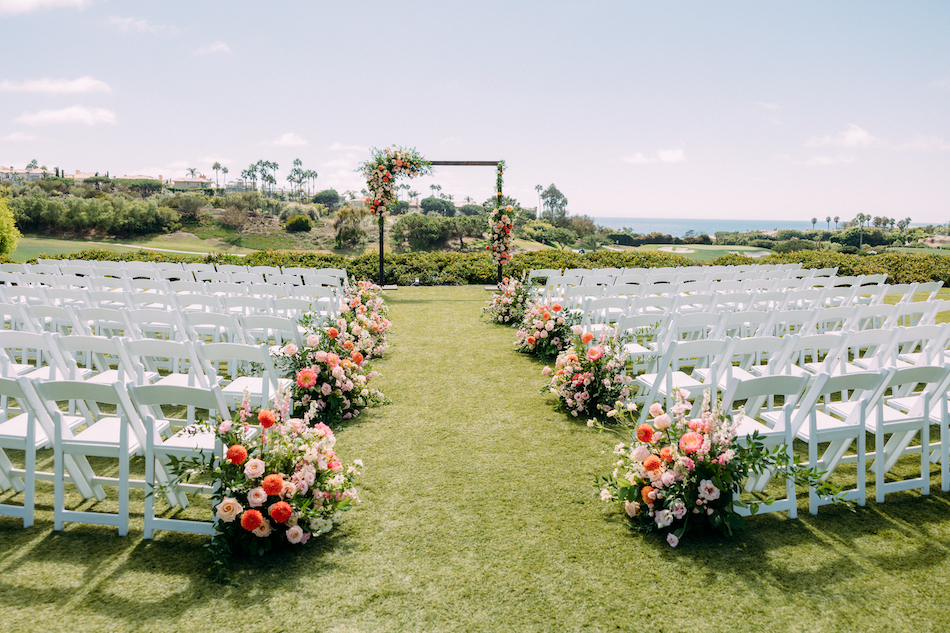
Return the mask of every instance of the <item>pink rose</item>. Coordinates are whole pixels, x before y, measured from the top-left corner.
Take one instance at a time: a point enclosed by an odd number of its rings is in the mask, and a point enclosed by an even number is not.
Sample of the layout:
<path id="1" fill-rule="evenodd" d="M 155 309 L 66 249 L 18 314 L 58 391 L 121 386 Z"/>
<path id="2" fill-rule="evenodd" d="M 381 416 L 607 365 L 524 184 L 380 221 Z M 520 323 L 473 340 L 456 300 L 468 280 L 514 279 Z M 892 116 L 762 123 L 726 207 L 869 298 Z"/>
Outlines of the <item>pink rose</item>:
<path id="1" fill-rule="evenodd" d="M 624 501 L 624 508 L 626 513 L 630 518 L 634 518 L 638 515 L 639 509 L 639 504 L 636 502 Z"/>
<path id="2" fill-rule="evenodd" d="M 327 383 L 323 383 L 321 387 L 321 393 L 325 396 L 331 395 L 330 394 L 332 390 L 331 386 Z"/>
<path id="3" fill-rule="evenodd" d="M 298 525 L 296 525 L 287 530 L 286 535 L 288 541 L 292 544 L 298 544 L 302 541 L 304 534 L 303 529 Z"/>
<path id="4" fill-rule="evenodd" d="M 675 475 L 670 471 L 665 471 L 661 476 L 661 481 L 664 487 L 669 487 L 674 483 L 675 479 Z"/>
<path id="5" fill-rule="evenodd" d="M 667 536 L 667 541 L 670 546 L 676 548 L 679 543 L 679 539 L 671 531 Z"/>
<path id="6" fill-rule="evenodd" d="M 655 402 L 650 406 L 649 410 L 649 414 L 654 418 L 659 416 L 664 413 L 663 406 L 659 403 Z"/>
<path id="7" fill-rule="evenodd" d="M 595 361 L 599 359 L 603 356 L 603 348 L 599 346 L 595 346 L 587 349 L 587 358 L 592 361 Z"/>
<path id="8" fill-rule="evenodd" d="M 285 498 L 290 498 L 294 496 L 297 492 L 297 487 L 294 482 L 289 481 L 285 481 L 283 488 L 281 492 L 281 496 Z"/>
<path id="9" fill-rule="evenodd" d="M 260 508 L 267 500 L 268 495 L 267 494 L 262 487 L 257 487 L 248 491 L 247 496 L 249 506 L 253 508 Z"/>
<path id="10" fill-rule="evenodd" d="M 580 336 L 583 332 L 583 328 L 579 325 L 574 325 L 572 329 L 573 334 L 577 336 Z"/>
<path id="11" fill-rule="evenodd" d="M 643 462 L 650 454 L 649 450 L 646 446 L 640 446 L 635 447 L 631 453 L 631 459 L 636 461 Z"/>
<path id="12" fill-rule="evenodd" d="M 225 420 L 219 424 L 218 429 L 218 434 L 224 434 L 228 432 L 232 427 L 232 422 L 229 420 Z"/>
<path id="13" fill-rule="evenodd" d="M 662 430 L 668 428 L 671 424 L 671 420 L 668 414 L 664 413 L 654 419 L 654 426 L 658 429 Z"/>
<path id="14" fill-rule="evenodd" d="M 327 356 L 327 352 L 322 350 L 318 350 L 320 351 L 315 352 L 313 356 L 314 360 L 318 363 L 322 363 L 326 361 Z"/>
<path id="15" fill-rule="evenodd" d="M 543 376 L 549 376 L 552 372 L 551 368 L 549 366 L 545 366 L 542 370 L 541 372 Z"/>
<path id="16" fill-rule="evenodd" d="M 307 336 L 306 341 L 306 346 L 311 348 L 318 347 L 320 340 L 320 336 L 313 334 Z"/>
<path id="17" fill-rule="evenodd" d="M 282 353 L 287 356 L 293 356 L 299 351 L 296 345 L 292 343 L 287 343 L 281 350 Z"/>
<path id="18" fill-rule="evenodd" d="M 269 521 L 265 517 L 260 526 L 252 530 L 252 533 L 256 536 L 260 538 L 265 538 L 270 536 L 272 531 L 272 527 Z"/>
<path id="19" fill-rule="evenodd" d="M 236 499 L 229 497 L 224 497 L 216 508 L 216 514 L 217 518 L 225 522 L 233 522 L 238 515 L 242 513 L 244 509 Z"/>
<path id="20" fill-rule="evenodd" d="M 245 464 L 244 475 L 250 479 L 255 479 L 262 476 L 265 471 L 265 463 L 259 459 L 255 458 L 250 460 Z"/>

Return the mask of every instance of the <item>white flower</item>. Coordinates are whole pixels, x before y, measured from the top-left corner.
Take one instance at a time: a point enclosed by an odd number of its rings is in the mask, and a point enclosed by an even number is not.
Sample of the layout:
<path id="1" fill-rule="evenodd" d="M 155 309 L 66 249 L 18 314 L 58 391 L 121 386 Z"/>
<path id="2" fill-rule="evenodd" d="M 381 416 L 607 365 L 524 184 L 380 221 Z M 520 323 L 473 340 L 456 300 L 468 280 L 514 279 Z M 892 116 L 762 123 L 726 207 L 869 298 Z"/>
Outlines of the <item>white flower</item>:
<path id="1" fill-rule="evenodd" d="M 674 517 L 671 511 L 667 509 L 664 509 L 657 512 L 654 519 L 657 524 L 660 528 L 668 527 L 673 521 Z"/>
<path id="2" fill-rule="evenodd" d="M 699 494 L 701 498 L 707 501 L 712 501 L 718 499 L 720 496 L 720 490 L 709 480 L 705 479 L 700 482 L 699 489 Z"/>
<path id="3" fill-rule="evenodd" d="M 602 501 L 607 501 L 612 498 L 612 494 L 609 490 L 605 488 L 606 489 L 602 489 L 600 493 L 600 497 Z"/>

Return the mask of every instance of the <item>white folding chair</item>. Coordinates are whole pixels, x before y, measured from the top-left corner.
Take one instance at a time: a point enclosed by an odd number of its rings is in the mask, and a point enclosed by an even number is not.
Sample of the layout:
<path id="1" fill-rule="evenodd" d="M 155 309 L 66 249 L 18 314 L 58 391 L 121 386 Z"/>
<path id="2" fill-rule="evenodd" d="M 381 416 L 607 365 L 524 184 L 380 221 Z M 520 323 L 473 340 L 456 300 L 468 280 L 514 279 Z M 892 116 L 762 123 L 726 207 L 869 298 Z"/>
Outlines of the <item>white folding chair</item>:
<path id="1" fill-rule="evenodd" d="M 206 374 L 212 383 L 221 385 L 224 396 L 229 404 L 240 404 L 246 395 L 252 407 L 266 407 L 276 394 L 290 385 L 291 380 L 279 378 L 267 345 L 252 345 L 233 343 L 213 343 L 197 346 L 197 354 Z"/>
<path id="2" fill-rule="evenodd" d="M 262 344 L 282 346 L 287 342 L 291 342 L 301 347 L 303 343 L 299 326 L 295 320 L 267 314 L 269 315 L 262 315 L 239 316 L 238 321 L 241 327 L 244 340 L 249 344 Z"/>
<path id="3" fill-rule="evenodd" d="M 214 486 L 189 484 L 173 479 L 164 482 L 156 475 L 167 471 L 172 458 L 181 460 L 202 455 L 207 459 L 220 459 L 223 454 L 223 448 L 217 434 L 183 420 L 168 418 L 162 407 L 175 405 L 207 411 L 209 421 L 216 416 L 222 421 L 231 419 L 231 413 L 219 387 L 204 388 L 161 385 L 130 385 L 130 397 L 145 425 L 146 433 L 145 452 L 146 474 L 145 484 L 153 492 L 159 484 L 167 487 L 176 504 L 182 508 L 188 505 L 187 492 L 213 493 Z M 213 534 L 213 521 L 199 521 L 176 518 L 155 517 L 154 493 L 145 497 L 144 526 L 144 539 L 152 539 L 156 529 L 209 535 Z M 164 440 L 154 430 L 165 425 L 172 427 L 181 427 L 170 437 Z"/>

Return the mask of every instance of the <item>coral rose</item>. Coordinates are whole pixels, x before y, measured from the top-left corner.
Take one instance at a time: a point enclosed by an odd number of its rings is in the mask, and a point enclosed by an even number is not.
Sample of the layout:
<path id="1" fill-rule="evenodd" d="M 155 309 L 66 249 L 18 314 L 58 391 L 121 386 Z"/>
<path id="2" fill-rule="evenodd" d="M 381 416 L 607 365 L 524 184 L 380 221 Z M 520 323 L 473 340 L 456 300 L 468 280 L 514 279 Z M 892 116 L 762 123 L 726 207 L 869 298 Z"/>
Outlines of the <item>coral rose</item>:
<path id="1" fill-rule="evenodd" d="M 535 344 L 537 339 L 533 336 L 528 336 L 526 340 L 526 341 L 529 345 L 533 345 Z"/>
<path id="2" fill-rule="evenodd" d="M 582 343 L 586 344 L 593 340 L 593 334 L 589 332 L 584 332 L 581 337 Z"/>
<path id="3" fill-rule="evenodd" d="M 351 358 L 354 363 L 359 364 L 364 361 L 364 356 L 360 351 L 355 351 L 351 354 Z"/>
<path id="4" fill-rule="evenodd" d="M 348 351 L 353 350 L 354 346 L 353 342 L 348 340 L 344 342 L 343 347 Z"/>
<path id="5" fill-rule="evenodd" d="M 649 505 L 653 505 L 654 499 L 649 498 L 649 494 L 655 490 L 650 486 L 644 486 L 641 490 L 641 497 L 644 503 Z"/>
<path id="6" fill-rule="evenodd" d="M 230 446 L 226 455 L 226 459 L 236 466 L 244 463 L 248 456 L 246 448 L 239 444 Z"/>
<path id="7" fill-rule="evenodd" d="M 654 430 L 652 426 L 644 423 L 638 426 L 636 433 L 638 440 L 644 443 L 651 443 L 653 439 Z"/>
<path id="8" fill-rule="evenodd" d="M 306 368 L 298 372 L 296 379 L 298 386 L 303 389 L 310 389 L 317 383 L 317 374 L 312 369 Z"/>
<path id="9" fill-rule="evenodd" d="M 335 328 L 334 327 L 330 327 L 327 331 L 328 336 L 332 339 L 336 339 L 339 334 L 339 331 Z"/>
<path id="10" fill-rule="evenodd" d="M 243 511 L 243 507 L 241 505 L 236 499 L 229 497 L 224 497 L 216 508 L 216 517 L 225 522 L 233 522 L 238 515 Z"/>
<path id="11" fill-rule="evenodd" d="M 690 432 L 683 435 L 680 439 L 679 446 L 680 450 L 687 454 L 693 453 L 697 451 L 702 447 L 703 441 L 703 436 L 698 433 Z"/>
<path id="12" fill-rule="evenodd" d="M 673 460 L 672 449 L 669 445 L 660 450 L 660 458 L 667 462 L 672 462 Z"/>
<path id="13" fill-rule="evenodd" d="M 268 511 L 271 517 L 278 523 L 284 523 L 289 520 L 293 513 L 292 507 L 286 501 L 279 501 L 271 506 Z"/>
<path id="14" fill-rule="evenodd" d="M 263 490 L 270 496 L 276 496 L 281 494 L 284 484 L 283 475 L 279 474 L 270 474 L 263 479 L 262 486 Z"/>
<path id="15" fill-rule="evenodd" d="M 595 361 L 599 359 L 603 356 L 603 348 L 599 346 L 595 346 L 588 349 L 586 354 L 588 359 L 592 361 Z"/>
<path id="16" fill-rule="evenodd" d="M 246 511 L 242 514 L 240 523 L 243 528 L 248 531 L 252 531 L 258 528 L 262 525 L 264 518 L 260 511 L 252 509 Z"/>
<path id="17" fill-rule="evenodd" d="M 551 307 L 552 311 L 556 313 L 561 311 L 562 310 L 562 306 L 560 304 L 556 303 Z"/>
<path id="18" fill-rule="evenodd" d="M 276 422 L 276 415 L 272 410 L 264 409 L 259 412 L 258 419 L 262 427 L 266 429 L 272 427 Z"/>
<path id="19" fill-rule="evenodd" d="M 644 460 L 643 465 L 644 469 L 648 471 L 655 471 L 660 468 L 662 463 L 660 458 L 655 455 L 651 455 Z"/>

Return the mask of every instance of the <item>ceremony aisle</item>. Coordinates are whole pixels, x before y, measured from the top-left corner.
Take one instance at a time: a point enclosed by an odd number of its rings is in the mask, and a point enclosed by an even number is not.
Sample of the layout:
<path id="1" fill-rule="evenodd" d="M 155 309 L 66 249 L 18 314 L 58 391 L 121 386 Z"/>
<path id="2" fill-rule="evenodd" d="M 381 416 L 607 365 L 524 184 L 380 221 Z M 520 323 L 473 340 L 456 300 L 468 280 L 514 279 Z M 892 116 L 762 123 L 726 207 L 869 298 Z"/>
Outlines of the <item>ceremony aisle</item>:
<path id="1" fill-rule="evenodd" d="M 358 486 L 363 503 L 344 515 L 338 529 L 299 552 L 288 552 L 236 564 L 230 585 L 210 583 L 201 557 L 205 538 L 161 532 L 153 542 L 141 540 L 141 516 L 128 537 L 117 537 L 113 529 L 74 524 L 58 534 L 51 529 L 50 493 L 42 489 L 36 527 L 23 530 L 15 519 L 0 518 L 0 614 L 8 630 L 287 631 L 370 631 L 781 630 L 938 630 L 950 615 L 944 588 L 950 577 L 950 500 L 940 491 L 925 498 L 906 493 L 854 513 L 833 506 L 795 521 L 774 515 L 751 519 L 749 532 L 734 540 L 697 536 L 674 550 L 661 540 L 628 532 L 613 506 L 600 502 L 593 479 L 612 469 L 611 448 L 617 439 L 588 428 L 583 421 L 552 412 L 553 396 L 542 393 L 541 364 L 513 350 L 514 330 L 480 321 L 479 314 L 489 295 L 482 287 L 401 288 L 386 295 L 393 327 L 387 356 L 373 365 L 382 374 L 376 384 L 394 403 L 365 412 L 336 431 L 345 458 L 366 462 Z"/>

